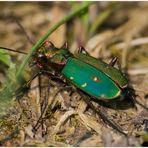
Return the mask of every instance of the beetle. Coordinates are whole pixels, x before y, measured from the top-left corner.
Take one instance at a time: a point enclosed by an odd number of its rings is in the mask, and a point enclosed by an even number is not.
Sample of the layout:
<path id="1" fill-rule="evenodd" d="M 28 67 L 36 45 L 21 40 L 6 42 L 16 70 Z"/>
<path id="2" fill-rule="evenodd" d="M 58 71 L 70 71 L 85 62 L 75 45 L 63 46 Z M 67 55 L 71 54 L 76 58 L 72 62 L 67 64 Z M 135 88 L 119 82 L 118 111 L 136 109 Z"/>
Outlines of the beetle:
<path id="1" fill-rule="evenodd" d="M 67 48 L 67 46 L 65 46 L 61 48 L 57 48 L 49 41 L 45 41 L 42 45 L 33 55 L 32 59 L 34 64 L 36 64 L 40 71 L 46 71 L 46 72 L 58 77 L 62 77 L 67 80 L 66 81 L 87 94 L 99 100 L 109 101 L 118 98 L 124 98 L 127 93 L 128 95 L 127 89 L 128 85 L 128 81 L 125 75 L 118 69 L 112 66 L 114 65 L 116 61 L 115 59 L 109 64 L 108 64 L 89 55 L 84 48 L 80 48 L 78 53 L 74 54 L 70 53 Z"/>
<path id="2" fill-rule="evenodd" d="M 122 98 L 122 99 L 129 94 L 128 85 L 128 81 L 125 75 L 118 69 L 114 67 L 114 65 L 117 59 L 115 58 L 108 64 L 89 55 L 87 51 L 82 47 L 78 50 L 78 53 L 74 54 L 70 53 L 68 49 L 67 44 L 60 48 L 56 48 L 50 41 L 46 41 L 33 53 L 32 58 L 32 62 L 34 66 L 34 63 L 37 67 L 39 72 L 47 75 L 50 77 L 55 77 L 61 80 L 65 83 L 65 82 L 69 85 L 75 86 L 76 90 L 80 93 L 84 100 L 94 112 L 98 113 L 103 119 L 106 122 L 112 127 L 122 134 L 126 136 L 128 136 L 123 131 L 121 127 L 117 124 L 114 122 L 108 119 L 107 115 L 102 112 L 102 111 L 97 109 L 84 94 L 84 93 L 88 95 L 92 98 L 103 101 L 108 101 L 113 100 L 118 98 Z"/>

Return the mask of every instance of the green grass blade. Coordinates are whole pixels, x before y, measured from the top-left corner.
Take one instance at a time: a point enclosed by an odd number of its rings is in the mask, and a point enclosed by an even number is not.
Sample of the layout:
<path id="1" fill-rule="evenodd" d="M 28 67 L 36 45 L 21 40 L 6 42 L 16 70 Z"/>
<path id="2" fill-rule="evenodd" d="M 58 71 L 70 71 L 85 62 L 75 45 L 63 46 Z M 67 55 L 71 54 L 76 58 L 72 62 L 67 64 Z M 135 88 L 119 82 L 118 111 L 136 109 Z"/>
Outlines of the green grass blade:
<path id="1" fill-rule="evenodd" d="M 37 50 L 40 46 L 48 37 L 50 35 L 58 28 L 62 25 L 70 20 L 74 17 L 81 13 L 84 13 L 82 12 L 90 6 L 90 5 L 94 3 L 95 2 L 88 2 L 86 3 L 82 3 L 82 5 L 68 15 L 66 16 L 60 21 L 48 30 L 46 34 L 38 41 L 37 42 L 30 50 L 29 54 L 26 56 L 23 62 L 20 66 L 16 74 L 17 79 L 18 78 L 20 77 L 23 70 L 26 64 L 31 56 L 33 52 L 33 51 Z"/>
<path id="2" fill-rule="evenodd" d="M 7 86 L 1 91 L 0 92 L 1 97 L 0 98 L 0 116 L 4 114 L 6 109 L 8 109 L 10 104 L 13 103 L 12 98 L 16 89 L 17 88 L 19 83 L 21 79 L 22 74 L 24 70 L 25 66 L 29 60 L 33 52 L 38 49 L 43 42 L 58 28 L 62 25 L 70 20 L 74 17 L 78 15 L 87 9 L 90 5 L 94 3 L 95 2 L 86 2 L 88 3 L 83 3 L 76 9 L 70 13 L 66 16 L 60 21 L 48 30 L 46 34 L 38 41 L 36 43 L 30 50 L 30 51 L 24 59 L 22 63 L 18 68 L 16 72 L 16 81 L 12 81 L 6 82 Z"/>

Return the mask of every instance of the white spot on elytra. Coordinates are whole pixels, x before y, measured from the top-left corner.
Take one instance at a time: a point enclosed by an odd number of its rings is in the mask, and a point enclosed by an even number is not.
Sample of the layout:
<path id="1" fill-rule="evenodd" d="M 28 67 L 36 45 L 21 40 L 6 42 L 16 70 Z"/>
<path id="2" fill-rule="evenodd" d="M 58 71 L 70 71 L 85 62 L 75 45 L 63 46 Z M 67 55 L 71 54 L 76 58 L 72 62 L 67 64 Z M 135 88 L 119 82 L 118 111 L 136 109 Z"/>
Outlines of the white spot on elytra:
<path id="1" fill-rule="evenodd" d="M 94 76 L 93 78 L 92 76 L 93 81 L 97 82 L 101 82 L 101 81 L 98 77 Z"/>
<path id="2" fill-rule="evenodd" d="M 92 80 L 97 81 L 97 77 L 93 77 L 95 78 Z"/>
<path id="3" fill-rule="evenodd" d="M 71 77 L 69 78 L 72 80 L 75 78 Z"/>
<path id="4" fill-rule="evenodd" d="M 80 86 L 85 87 L 87 86 L 87 83 L 85 83 Z"/>
<path id="5" fill-rule="evenodd" d="M 105 94 L 103 94 L 102 93 L 101 98 L 105 98 Z"/>

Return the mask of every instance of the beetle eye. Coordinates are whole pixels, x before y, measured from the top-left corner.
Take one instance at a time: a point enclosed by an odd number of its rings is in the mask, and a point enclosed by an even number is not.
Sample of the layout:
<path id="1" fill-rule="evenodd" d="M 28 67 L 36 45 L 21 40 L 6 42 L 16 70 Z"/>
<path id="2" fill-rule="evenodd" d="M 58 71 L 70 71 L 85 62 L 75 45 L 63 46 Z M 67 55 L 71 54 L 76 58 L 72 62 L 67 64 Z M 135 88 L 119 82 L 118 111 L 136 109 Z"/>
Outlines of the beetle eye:
<path id="1" fill-rule="evenodd" d="M 51 47 L 55 46 L 51 43 L 53 42 L 47 41 L 46 41 L 42 44 L 44 45 L 46 50 L 51 50 Z"/>
<path id="2" fill-rule="evenodd" d="M 47 46 L 53 46 L 53 43 L 49 41 L 45 41 L 43 44 Z"/>

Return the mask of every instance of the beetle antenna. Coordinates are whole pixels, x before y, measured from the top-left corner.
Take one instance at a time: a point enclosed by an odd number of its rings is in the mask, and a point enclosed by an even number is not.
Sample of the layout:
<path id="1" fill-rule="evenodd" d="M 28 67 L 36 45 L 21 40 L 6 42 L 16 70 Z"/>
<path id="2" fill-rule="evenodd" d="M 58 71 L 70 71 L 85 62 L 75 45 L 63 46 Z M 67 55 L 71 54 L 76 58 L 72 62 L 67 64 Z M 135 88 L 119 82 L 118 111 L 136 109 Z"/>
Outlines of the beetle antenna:
<path id="1" fill-rule="evenodd" d="M 21 30 L 24 35 L 25 35 L 27 39 L 30 43 L 32 46 L 34 43 L 34 41 L 32 39 L 25 30 L 25 29 L 22 24 L 18 21 L 19 20 L 15 18 L 14 20 Z"/>
<path id="2" fill-rule="evenodd" d="M 4 47 L 0 47 L 0 49 L 9 50 L 7 51 L 17 52 L 23 54 L 28 54 L 28 53 L 21 51 L 8 48 Z"/>

